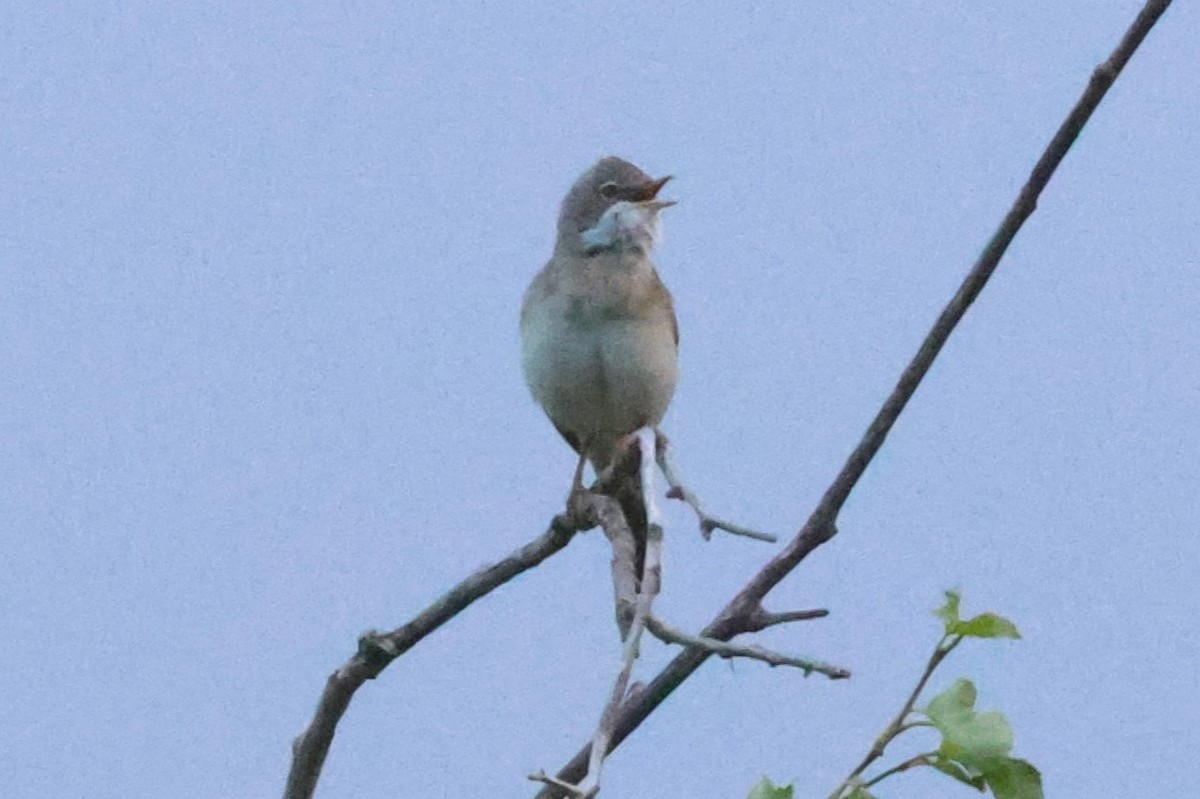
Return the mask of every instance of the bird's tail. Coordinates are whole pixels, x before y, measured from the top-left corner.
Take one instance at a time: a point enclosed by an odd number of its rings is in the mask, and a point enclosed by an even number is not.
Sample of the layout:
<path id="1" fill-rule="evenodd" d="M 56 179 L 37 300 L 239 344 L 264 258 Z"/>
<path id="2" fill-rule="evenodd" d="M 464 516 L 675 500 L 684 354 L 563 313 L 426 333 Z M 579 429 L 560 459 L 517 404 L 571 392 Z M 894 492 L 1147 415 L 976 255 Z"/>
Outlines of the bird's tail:
<path id="1" fill-rule="evenodd" d="M 635 547 L 634 560 L 634 585 L 640 591 L 645 559 L 648 530 L 647 529 L 648 519 L 643 497 L 640 475 L 634 472 L 621 481 L 614 494 L 622 510 L 633 537 Z"/>
<path id="2" fill-rule="evenodd" d="M 618 571 L 614 571 L 614 587 L 617 606 L 617 623 L 623 637 L 627 634 L 636 603 L 636 595 L 640 592 L 646 556 L 648 535 L 648 516 L 644 501 L 642 481 L 636 458 L 637 448 L 620 448 L 616 437 L 610 439 L 592 439 L 588 448 L 593 465 L 602 464 L 615 470 L 618 477 L 604 489 L 604 493 L 615 499 L 621 509 L 632 538 L 633 550 L 631 558 L 621 551 L 625 548 L 615 540 L 614 562 L 631 561 Z M 603 467 L 596 467 L 597 475 L 607 470 Z"/>

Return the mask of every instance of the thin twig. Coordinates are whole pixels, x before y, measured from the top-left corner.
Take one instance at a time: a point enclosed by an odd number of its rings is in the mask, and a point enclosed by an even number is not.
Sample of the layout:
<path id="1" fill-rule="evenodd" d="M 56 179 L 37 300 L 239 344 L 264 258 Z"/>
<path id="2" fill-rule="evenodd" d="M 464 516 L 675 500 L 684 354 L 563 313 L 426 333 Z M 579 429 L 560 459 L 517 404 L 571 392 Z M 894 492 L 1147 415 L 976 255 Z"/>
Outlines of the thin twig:
<path id="1" fill-rule="evenodd" d="M 570 796 L 579 797 L 583 795 L 580 787 L 559 779 L 548 774 L 543 770 L 529 774 L 527 778 L 531 781 L 544 783 L 545 785 L 554 787 Z"/>
<path id="2" fill-rule="evenodd" d="M 651 616 L 647 621 L 647 629 L 664 643 L 699 648 L 725 659 L 736 658 L 744 658 L 758 660 L 772 666 L 788 666 L 801 669 L 807 677 L 815 672 L 833 679 L 845 679 L 851 676 L 849 670 L 817 660 L 786 655 L 754 645 L 748 645 L 691 635 L 668 624 L 656 616 Z"/>
<path id="3" fill-rule="evenodd" d="M 987 283 L 1009 245 L 1035 208 L 1038 198 L 1084 126 L 1135 51 L 1169 5 L 1171 0 L 1149 0 L 1108 59 L 1093 72 L 1089 83 L 1039 159 L 1016 200 L 952 300 L 948 303 L 862 438 L 798 534 L 750 580 L 702 632 L 702 636 L 725 640 L 743 630 L 745 612 L 759 605 L 766 594 L 783 580 L 804 558 L 836 533 L 835 521 L 842 506 L 885 441 L 887 435 L 961 319 Z M 644 689 L 625 703 L 612 743 L 615 748 L 710 656 L 707 652 L 691 647 L 672 660 Z M 585 745 L 558 774 L 568 780 L 584 771 L 588 750 Z"/>
<path id="4" fill-rule="evenodd" d="M 917 766 L 930 765 L 933 758 L 937 756 L 937 752 L 928 752 L 912 757 L 891 768 L 884 771 L 875 777 L 863 783 L 863 787 L 869 787 L 875 785 L 884 779 L 895 774 L 900 773 Z"/>
<path id="5" fill-rule="evenodd" d="M 777 625 L 801 621 L 823 618 L 829 615 L 829 611 L 825 609 L 814 609 L 778 612 L 769 612 L 759 607 L 747 616 L 742 632 L 757 632 Z"/>
<path id="6" fill-rule="evenodd" d="M 721 530 L 731 534 L 771 543 L 779 541 L 776 536 L 759 532 L 726 520 L 708 514 L 700 497 L 686 487 L 681 478 L 668 438 L 660 431 L 656 431 L 657 439 L 657 462 L 669 486 L 667 497 L 680 500 L 689 505 L 697 515 L 702 536 L 706 540 L 710 540 L 713 530 Z"/>

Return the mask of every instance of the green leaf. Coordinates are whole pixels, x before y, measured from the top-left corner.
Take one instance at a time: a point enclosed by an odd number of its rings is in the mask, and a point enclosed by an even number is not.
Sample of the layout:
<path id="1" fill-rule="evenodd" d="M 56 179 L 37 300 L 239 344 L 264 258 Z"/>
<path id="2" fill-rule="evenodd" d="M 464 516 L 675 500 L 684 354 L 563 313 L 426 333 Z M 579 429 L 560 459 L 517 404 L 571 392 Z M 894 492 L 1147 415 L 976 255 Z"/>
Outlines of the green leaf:
<path id="1" fill-rule="evenodd" d="M 942 619 L 945 625 L 946 633 L 950 634 L 951 626 L 960 622 L 959 610 L 961 599 L 961 592 L 954 590 L 948 590 L 944 592 L 947 599 L 946 604 L 936 610 L 935 615 Z"/>
<path id="2" fill-rule="evenodd" d="M 1019 639 L 1021 636 L 1015 624 L 1009 620 L 996 614 L 988 612 L 977 616 L 969 620 L 957 622 L 947 626 L 947 632 L 950 634 L 982 638 L 1006 638 Z"/>
<path id="3" fill-rule="evenodd" d="M 1032 764 L 1020 759 L 1004 757 L 994 759 L 981 764 L 983 778 L 997 799 L 1044 799 L 1039 771 Z"/>
<path id="4" fill-rule="evenodd" d="M 939 729 L 943 729 L 943 724 L 973 715 L 977 692 L 972 682 L 964 678 L 960 678 L 948 688 L 933 698 L 924 712 Z"/>
<path id="5" fill-rule="evenodd" d="M 777 786 L 768 777 L 763 777 L 761 781 L 754 787 L 746 799 L 793 799 L 793 788 L 791 785 L 783 786 Z"/>
<path id="6" fill-rule="evenodd" d="M 979 769 L 973 766 L 938 756 L 934 756 L 927 761 L 935 768 L 951 777 L 982 792 L 985 788 L 985 782 Z"/>
<path id="7" fill-rule="evenodd" d="M 949 732 L 943 731 L 944 737 L 940 753 L 955 760 L 967 763 L 978 763 L 988 759 L 1007 756 L 1013 746 L 1013 735 L 1005 717 L 999 711 L 975 715 L 968 721 L 953 727 Z"/>
<path id="8" fill-rule="evenodd" d="M 1012 749 L 1013 739 L 1011 728 L 1002 713 L 995 712 L 975 713 L 976 688 L 969 680 L 959 679 L 952 686 L 932 699 L 925 713 L 944 737 L 938 753 L 944 758 L 967 764 L 976 765 L 985 760 L 1006 757 Z"/>
<path id="9" fill-rule="evenodd" d="M 960 616 L 961 592 L 948 589 L 945 593 L 947 599 L 946 603 L 934 612 L 943 622 L 946 635 L 986 638 L 1010 638 L 1017 639 L 1021 637 L 1015 623 L 995 613 L 984 613 L 965 621 Z"/>

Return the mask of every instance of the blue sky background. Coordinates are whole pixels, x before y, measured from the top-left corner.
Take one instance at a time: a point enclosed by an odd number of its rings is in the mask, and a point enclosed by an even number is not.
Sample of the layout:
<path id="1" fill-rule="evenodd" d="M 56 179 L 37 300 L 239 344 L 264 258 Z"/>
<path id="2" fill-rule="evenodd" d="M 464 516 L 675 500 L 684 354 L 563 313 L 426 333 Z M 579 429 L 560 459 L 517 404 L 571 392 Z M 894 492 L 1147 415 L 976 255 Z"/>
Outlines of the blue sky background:
<path id="1" fill-rule="evenodd" d="M 360 631 L 397 626 L 459 579 L 538 534 L 563 500 L 574 458 L 530 399 L 520 375 L 516 323 L 521 291 L 550 253 L 559 197 L 596 157 L 619 153 L 654 174 L 675 174 L 658 263 L 678 302 L 684 377 L 666 424 L 692 483 L 718 512 L 787 536 L 801 524 L 1010 203 L 1051 134 L 1140 7 L 1138 2 L 1004 3 L 298 3 L 292 4 L 10 3 L 0 13 L 0 559 L 0 795 L 7 797 L 269 797 L 281 794 L 293 738 L 308 721 L 327 674 L 350 655 Z M 1004 709 L 1017 730 L 1017 753 L 1043 767 L 1049 796 L 1183 796 L 1199 744 L 1200 376 L 1199 10 L 1183 2 L 1168 12 L 1104 103 L 846 507 L 840 533 L 769 597 L 770 608 L 830 607 L 831 618 L 765 634 L 764 643 L 850 666 L 856 678 L 836 684 L 755 663 L 708 663 L 621 748 L 608 767 L 605 797 L 743 797 L 762 773 L 823 798 L 862 755 L 911 687 L 939 631 L 930 614 L 945 587 L 963 587 L 967 612 L 996 609 L 1019 622 L 1025 641 L 964 646 L 933 685 L 967 674 L 981 685 L 980 707 Z M 318 795 L 325 797 L 530 796 L 529 771 L 558 768 L 591 734 L 618 661 L 605 540 L 595 532 L 463 614 L 361 690 L 339 730 Z M 733 538 L 701 542 L 686 511 L 670 506 L 662 613 L 680 626 L 701 626 L 775 549 Z M 950 782 L 909 773 L 880 791 L 897 799 L 965 795 Z M 638 670 L 646 678 L 673 653 L 651 643 Z"/>

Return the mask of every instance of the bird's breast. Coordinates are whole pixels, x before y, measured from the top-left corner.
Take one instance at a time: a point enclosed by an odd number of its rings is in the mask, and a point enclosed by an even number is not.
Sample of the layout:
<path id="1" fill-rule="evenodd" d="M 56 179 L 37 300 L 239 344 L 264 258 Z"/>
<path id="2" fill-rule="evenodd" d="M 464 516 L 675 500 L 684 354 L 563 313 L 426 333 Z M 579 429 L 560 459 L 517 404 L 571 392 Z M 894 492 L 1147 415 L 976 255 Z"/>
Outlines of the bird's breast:
<path id="1" fill-rule="evenodd" d="M 609 272 L 602 280 L 566 281 L 551 295 L 530 306 L 522 324 L 523 368 L 532 393 L 558 427 L 582 439 L 597 433 L 623 435 L 645 424 L 658 425 L 667 408 L 677 381 L 677 346 L 671 309 L 648 302 L 646 292 L 622 280 L 622 274 Z"/>

